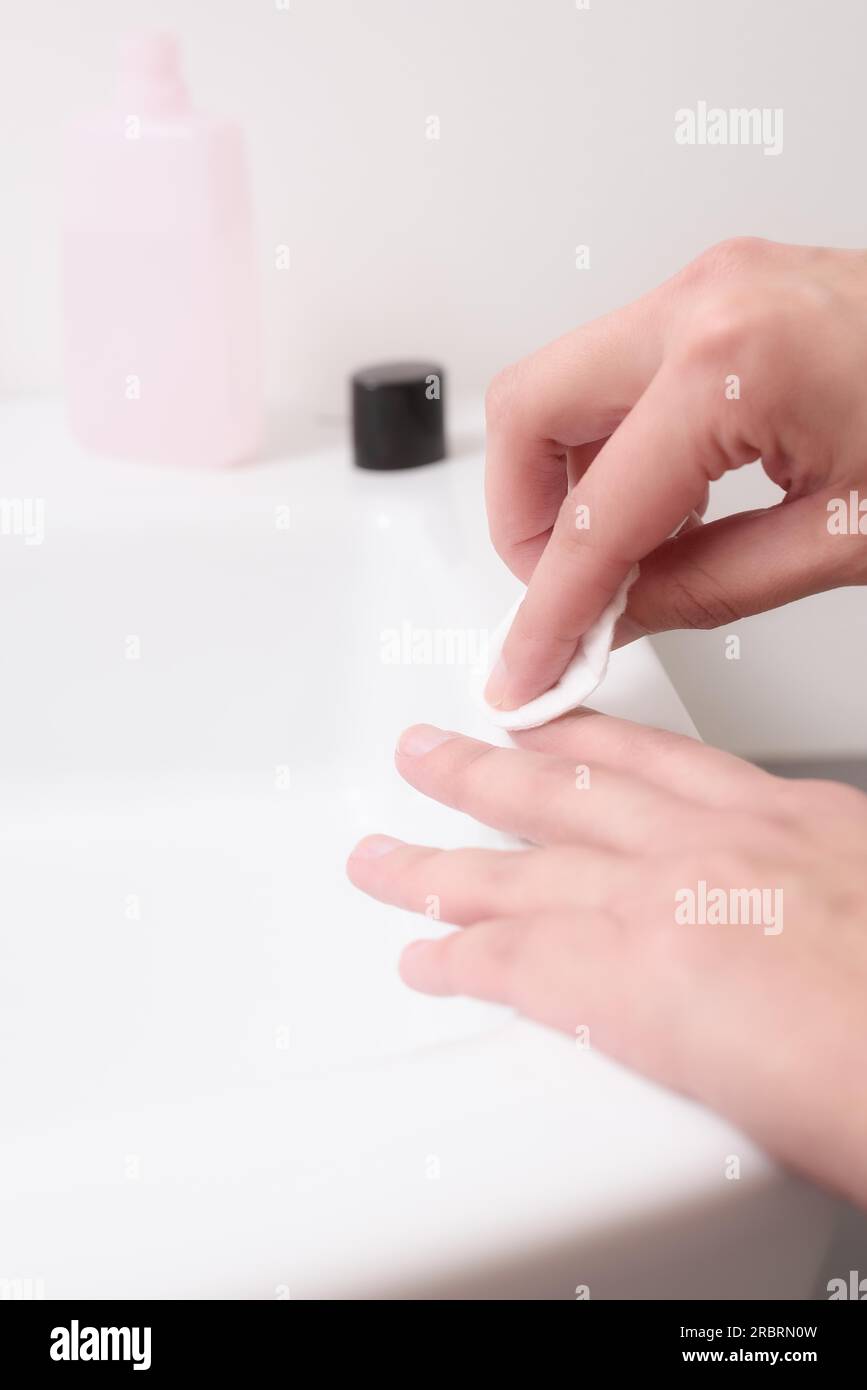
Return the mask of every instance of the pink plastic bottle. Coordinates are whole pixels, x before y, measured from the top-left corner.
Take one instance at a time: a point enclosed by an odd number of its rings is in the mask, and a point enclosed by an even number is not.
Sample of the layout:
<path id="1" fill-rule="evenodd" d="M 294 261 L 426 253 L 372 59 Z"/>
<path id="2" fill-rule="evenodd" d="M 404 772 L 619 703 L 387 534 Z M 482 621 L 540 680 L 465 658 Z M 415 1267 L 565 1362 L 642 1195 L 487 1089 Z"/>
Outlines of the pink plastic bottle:
<path id="1" fill-rule="evenodd" d="M 77 122 L 69 133 L 66 166 L 63 254 L 66 384 L 71 425 L 80 442 L 94 451 L 161 463 L 218 466 L 251 456 L 261 439 L 261 374 L 251 211 L 242 132 L 236 124 L 195 114 L 190 107 L 172 37 L 148 34 L 123 45 L 117 101 L 114 108 Z"/>

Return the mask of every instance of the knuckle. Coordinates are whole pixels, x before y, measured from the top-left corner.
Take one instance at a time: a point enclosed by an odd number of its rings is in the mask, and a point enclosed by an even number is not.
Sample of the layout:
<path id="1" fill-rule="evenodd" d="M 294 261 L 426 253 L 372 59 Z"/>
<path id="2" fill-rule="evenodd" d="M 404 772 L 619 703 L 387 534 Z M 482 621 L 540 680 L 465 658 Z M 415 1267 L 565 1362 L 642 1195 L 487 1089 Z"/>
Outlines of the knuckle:
<path id="1" fill-rule="evenodd" d="M 615 757 L 620 756 L 625 760 L 631 774 L 639 777 L 652 773 L 670 758 L 678 755 L 692 741 L 660 729 L 635 725 L 612 731 L 611 746 Z"/>
<path id="2" fill-rule="evenodd" d="M 797 855 L 799 844 L 797 833 L 788 821 L 778 818 L 769 807 L 765 812 L 756 809 L 742 810 L 728 816 L 729 843 L 730 849 L 723 851 L 733 854 L 741 865 L 753 865 L 756 873 L 769 865 L 783 865 Z"/>
<path id="3" fill-rule="evenodd" d="M 759 296 L 727 292 L 709 299 L 689 320 L 678 354 L 684 366 L 702 371 L 709 368 L 732 367 L 735 362 L 742 366 L 745 354 L 766 355 L 782 335 L 783 317 L 776 296 L 766 293 Z"/>
<path id="4" fill-rule="evenodd" d="M 401 862 L 396 864 L 388 862 L 398 857 L 389 855 L 382 863 L 393 886 L 404 900 L 412 902 L 423 899 L 429 888 L 438 883 L 442 864 L 442 851 L 434 850 L 423 855 L 401 856 Z"/>
<path id="5" fill-rule="evenodd" d="M 606 526 L 604 537 L 594 530 L 592 510 L 589 525 L 577 524 L 579 516 L 578 508 L 584 504 L 580 501 L 575 489 L 571 489 L 559 504 L 556 521 L 552 531 L 551 540 L 554 546 L 573 556 L 578 550 L 592 554 L 596 582 L 610 593 L 614 592 L 634 562 L 635 556 L 616 550 L 612 526 Z"/>
<path id="6" fill-rule="evenodd" d="M 571 801 L 574 785 L 574 772 L 571 764 L 557 759 L 538 763 L 524 779 L 525 801 L 526 806 L 536 806 L 546 811 L 553 807 L 563 804 L 564 797 Z"/>
<path id="7" fill-rule="evenodd" d="M 714 367 L 720 363 L 728 363 L 740 355 L 745 345 L 750 339 L 752 328 L 747 314 L 741 306 L 734 302 L 715 306 L 694 329 L 683 349 L 683 356 L 687 366 L 702 369 L 706 366 Z"/>
<path id="8" fill-rule="evenodd" d="M 716 278 L 739 271 L 754 264 L 758 259 L 766 257 L 773 244 L 764 238 L 749 236 L 736 236 L 721 240 L 707 248 L 696 258 L 692 265 L 702 274 Z"/>
<path id="9" fill-rule="evenodd" d="M 867 795 L 851 786 L 828 779 L 808 779 L 800 779 L 795 785 L 798 790 L 799 796 L 811 809 L 824 811 L 829 814 L 851 819 L 859 818 L 864 819 L 867 814 Z"/>
<path id="10" fill-rule="evenodd" d="M 576 526 L 578 502 L 571 489 L 559 504 L 557 511 L 557 517 L 552 533 L 559 543 L 564 543 L 571 549 L 589 545 L 587 529 Z"/>
<path id="11" fill-rule="evenodd" d="M 486 892 L 490 899 L 501 905 L 504 910 L 511 909 L 515 901 L 525 867 L 521 854 L 505 853 L 494 850 L 488 859 L 485 867 Z"/>
<path id="12" fill-rule="evenodd" d="M 495 425 L 507 417 L 514 403 L 519 373 L 518 364 L 510 364 L 499 371 L 488 385 L 485 396 L 485 414 L 488 427 Z"/>
<path id="13" fill-rule="evenodd" d="M 694 564 L 684 564 L 671 576 L 667 607 L 673 621 L 672 626 L 688 629 L 709 630 L 737 621 L 742 615 L 733 597 L 726 592 L 719 581 Z"/>
<path id="14" fill-rule="evenodd" d="M 500 761 L 495 755 L 502 754 L 503 750 L 491 745 L 470 746 L 462 748 L 460 760 L 452 765 L 449 778 L 451 789 L 462 802 L 481 786 L 485 786 L 488 775 L 491 770 L 490 763 Z"/>
<path id="15" fill-rule="evenodd" d="M 503 998 L 513 995 L 516 981 L 520 973 L 521 933 L 513 922 L 497 922 L 482 924 L 470 929 L 476 938 L 452 939 L 450 978 L 460 985 L 461 992 L 484 995 L 494 991 Z"/>

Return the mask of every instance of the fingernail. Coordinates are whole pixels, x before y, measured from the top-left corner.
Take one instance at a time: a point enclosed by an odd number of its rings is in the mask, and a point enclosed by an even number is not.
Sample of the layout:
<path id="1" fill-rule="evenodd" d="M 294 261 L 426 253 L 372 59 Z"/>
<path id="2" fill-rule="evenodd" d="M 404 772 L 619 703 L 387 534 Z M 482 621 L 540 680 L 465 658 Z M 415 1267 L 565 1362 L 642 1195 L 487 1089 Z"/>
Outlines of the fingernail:
<path id="1" fill-rule="evenodd" d="M 399 739 L 398 752 L 402 755 L 417 757 L 423 756 L 441 744 L 454 737 L 454 734 L 426 724 L 420 724 L 405 730 Z"/>
<path id="2" fill-rule="evenodd" d="M 398 839 L 385 835 L 371 835 L 361 840 L 354 848 L 351 853 L 350 858 L 356 858 L 371 859 L 381 857 L 391 852 L 405 843 Z"/>
<path id="3" fill-rule="evenodd" d="M 501 705 L 505 696 L 508 681 L 506 666 L 501 656 L 497 661 L 485 689 L 485 698 L 488 704 L 495 708 Z"/>

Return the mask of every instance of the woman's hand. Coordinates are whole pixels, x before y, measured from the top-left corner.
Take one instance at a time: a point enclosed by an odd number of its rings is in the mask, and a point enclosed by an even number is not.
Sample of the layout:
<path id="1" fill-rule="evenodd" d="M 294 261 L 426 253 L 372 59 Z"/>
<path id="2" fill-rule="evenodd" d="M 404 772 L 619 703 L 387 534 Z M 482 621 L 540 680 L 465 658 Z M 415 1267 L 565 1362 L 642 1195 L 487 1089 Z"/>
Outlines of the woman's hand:
<path id="1" fill-rule="evenodd" d="M 669 281 L 634 303 L 561 338 L 497 376 L 488 393 L 487 505 L 492 539 L 501 557 L 529 587 L 486 693 L 491 704 L 514 709 L 557 682 L 583 634 L 600 613 L 634 563 L 642 563 L 617 640 L 672 628 L 714 627 L 828 588 L 867 582 L 867 253 L 795 247 L 754 239 L 738 239 L 715 246 Z M 699 526 L 712 480 L 760 457 L 766 472 L 787 494 L 781 505 Z M 848 500 L 856 492 L 863 532 L 829 532 L 828 502 Z M 666 540 L 688 517 L 692 524 L 675 540 Z"/>
<path id="2" fill-rule="evenodd" d="M 395 760 L 402 776 L 425 794 L 534 843 L 529 849 L 442 851 L 373 835 L 359 843 L 347 866 L 353 884 L 385 902 L 421 912 L 438 899 L 441 918 L 464 929 L 442 939 L 411 944 L 400 959 L 404 982 L 426 993 L 467 995 L 506 1003 L 529 1017 L 572 1033 L 587 1027 L 592 1045 L 729 1117 L 787 1164 L 867 1205 L 867 796 L 830 782 L 783 780 L 692 740 L 587 711 L 517 736 L 520 748 L 506 750 L 421 725 L 404 733 Z"/>

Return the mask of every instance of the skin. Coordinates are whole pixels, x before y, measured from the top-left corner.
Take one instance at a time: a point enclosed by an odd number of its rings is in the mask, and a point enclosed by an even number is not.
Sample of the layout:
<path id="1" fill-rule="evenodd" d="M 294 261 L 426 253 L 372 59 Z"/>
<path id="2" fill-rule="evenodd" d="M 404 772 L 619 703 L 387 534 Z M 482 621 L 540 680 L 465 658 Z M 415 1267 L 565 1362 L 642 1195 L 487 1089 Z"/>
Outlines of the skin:
<path id="1" fill-rule="evenodd" d="M 834 783 L 780 779 L 697 741 L 593 713 L 580 713 L 515 737 L 519 748 L 506 750 L 422 725 L 405 731 L 395 757 L 399 773 L 423 794 L 531 841 L 533 848 L 440 850 L 376 835 L 362 840 L 349 859 L 348 876 L 357 887 L 384 902 L 423 913 L 435 894 L 442 919 L 463 929 L 442 939 L 413 942 L 403 953 L 399 969 L 406 984 L 426 994 L 470 996 L 500 1002 L 567 1033 L 588 1026 L 592 1045 L 728 1117 L 784 1162 L 867 1207 L 867 797 Z M 781 889 L 782 931 L 767 935 L 760 924 L 680 925 L 675 918 L 676 893 L 703 880 L 713 887 Z M 576 766 L 589 767 L 590 787 L 576 787 Z"/>
<path id="2" fill-rule="evenodd" d="M 488 391 L 486 496 L 491 536 L 500 557 L 529 587 L 485 694 L 492 705 L 515 709 L 553 685 L 570 661 L 580 637 L 600 613 L 634 563 L 642 564 L 617 640 L 675 628 L 711 628 L 835 586 L 867 583 L 867 537 L 829 535 L 827 502 L 857 488 L 867 497 L 867 253 L 786 246 L 751 238 L 717 245 L 647 296 L 558 340 L 499 374 Z M 698 525 L 712 480 L 759 458 L 767 474 L 784 489 L 784 501 L 771 508 Z M 728 398 L 727 382 L 738 376 L 740 399 Z M 587 507 L 589 526 L 576 527 L 577 507 Z M 692 523 L 676 540 L 666 540 L 687 517 Z"/>
<path id="3" fill-rule="evenodd" d="M 441 919 L 461 929 L 442 939 L 415 942 L 400 958 L 402 979 L 420 992 L 491 999 L 568 1033 L 588 1027 L 592 1045 L 728 1117 L 787 1165 L 867 1207 L 867 796 L 834 783 L 780 779 L 697 741 L 582 710 L 537 730 L 512 735 L 517 747 L 505 750 L 423 725 L 405 731 L 396 754 L 397 771 L 422 793 L 531 843 L 519 850 L 438 850 L 376 835 L 356 845 L 347 868 L 353 884 L 382 901 L 421 912 L 437 897 Z M 867 255 L 738 240 L 716 247 L 645 298 L 550 345 L 500 376 L 489 392 L 487 498 L 492 537 L 500 555 L 529 586 L 487 693 L 491 702 L 510 709 L 539 694 L 560 677 L 578 642 L 636 560 L 641 566 L 618 640 L 675 627 L 711 627 L 835 586 L 867 582 L 867 535 L 829 533 L 827 502 L 867 488 Z M 780 506 L 701 525 L 709 482 L 757 457 L 786 494 Z M 726 895 L 763 889 L 780 910 L 740 923 L 679 921 L 678 903 L 702 882 Z M 578 504 L 589 507 L 589 529 L 574 526 Z M 725 382 L 739 377 L 740 399 L 726 397 Z"/>

